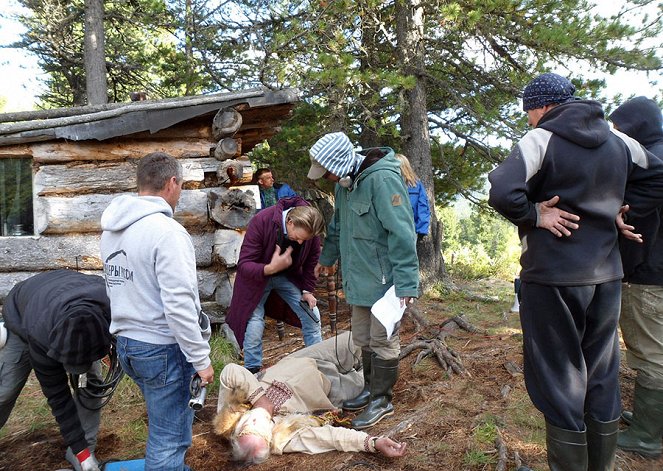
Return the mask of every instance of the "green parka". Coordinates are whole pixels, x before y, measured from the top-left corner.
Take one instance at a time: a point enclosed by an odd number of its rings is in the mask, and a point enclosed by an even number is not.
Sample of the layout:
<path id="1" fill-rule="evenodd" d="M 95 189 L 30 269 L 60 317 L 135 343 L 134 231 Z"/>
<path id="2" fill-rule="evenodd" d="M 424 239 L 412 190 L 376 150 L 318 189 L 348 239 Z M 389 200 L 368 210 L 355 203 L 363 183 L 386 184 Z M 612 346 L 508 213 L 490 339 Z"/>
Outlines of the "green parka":
<path id="1" fill-rule="evenodd" d="M 385 148 L 389 153 L 359 173 L 350 188 L 345 188 L 337 184 L 335 191 L 335 212 L 328 229 L 319 263 L 324 266 L 332 266 L 340 257 L 344 292 L 348 304 L 360 306 L 372 306 L 394 284 L 397 297 L 418 297 L 419 272 L 413 214 L 408 195 L 401 176 L 399 162 L 390 148 Z"/>

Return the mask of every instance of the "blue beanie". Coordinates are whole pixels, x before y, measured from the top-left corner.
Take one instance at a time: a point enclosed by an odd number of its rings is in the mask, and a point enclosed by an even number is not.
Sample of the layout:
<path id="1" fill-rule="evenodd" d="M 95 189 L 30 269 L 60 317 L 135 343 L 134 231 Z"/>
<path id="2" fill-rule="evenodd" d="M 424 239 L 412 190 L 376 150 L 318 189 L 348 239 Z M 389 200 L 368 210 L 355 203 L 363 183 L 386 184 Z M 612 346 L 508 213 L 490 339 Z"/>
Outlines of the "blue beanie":
<path id="1" fill-rule="evenodd" d="M 309 152 L 311 161 L 311 167 L 307 177 L 314 180 L 322 177 L 327 171 L 336 176 L 342 178 L 350 174 L 356 160 L 354 148 L 348 137 L 343 132 L 337 132 L 324 135 L 313 145 Z"/>
<path id="2" fill-rule="evenodd" d="M 559 75 L 552 73 L 547 73 L 539 76 L 528 83 L 523 92 L 523 110 L 526 111 L 543 107 L 550 104 L 559 104 L 569 102 L 577 99 L 573 95 L 576 90 L 574 85 L 567 79 Z"/>

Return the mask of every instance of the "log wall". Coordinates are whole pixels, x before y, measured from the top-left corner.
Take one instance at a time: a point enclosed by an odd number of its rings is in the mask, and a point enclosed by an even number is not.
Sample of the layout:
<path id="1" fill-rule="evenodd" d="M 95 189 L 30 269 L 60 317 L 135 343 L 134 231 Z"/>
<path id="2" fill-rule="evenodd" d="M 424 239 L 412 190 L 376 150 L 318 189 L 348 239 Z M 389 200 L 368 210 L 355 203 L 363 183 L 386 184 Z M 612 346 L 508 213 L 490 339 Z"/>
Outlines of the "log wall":
<path id="1" fill-rule="evenodd" d="M 165 152 L 179 159 L 184 168 L 184 187 L 174 217 L 191 233 L 195 249 L 201 300 L 212 310 L 223 313 L 230 300 L 235 267 L 243 238 L 243 231 L 233 227 L 222 227 L 209 217 L 208 193 L 215 187 L 206 187 L 208 181 L 215 181 L 220 161 L 211 157 L 217 144 L 212 136 L 210 119 L 209 126 L 182 123 L 152 135 L 142 133 L 122 139 L 118 138 L 102 142 L 74 142 L 56 141 L 0 147 L 0 158 L 33 158 L 33 170 L 34 236 L 0 237 L 0 304 L 14 284 L 42 271 L 63 268 L 77 269 L 85 272 L 102 274 L 102 264 L 99 251 L 101 215 L 112 199 L 119 195 L 136 191 L 135 173 L 138 160 L 148 153 L 158 151 Z"/>

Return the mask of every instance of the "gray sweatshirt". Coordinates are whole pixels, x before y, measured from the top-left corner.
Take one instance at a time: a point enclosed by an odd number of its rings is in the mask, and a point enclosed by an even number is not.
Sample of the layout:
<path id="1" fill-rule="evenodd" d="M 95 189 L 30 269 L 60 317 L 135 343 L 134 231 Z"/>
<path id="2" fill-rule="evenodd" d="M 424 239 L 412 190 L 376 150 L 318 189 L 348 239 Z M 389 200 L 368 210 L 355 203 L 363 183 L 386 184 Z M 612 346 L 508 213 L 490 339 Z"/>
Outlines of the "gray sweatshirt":
<path id="1" fill-rule="evenodd" d="M 123 195 L 114 199 L 102 215 L 101 222 L 103 233 L 101 239 L 101 250 L 108 295 L 111 301 L 111 333 L 144 342 L 155 344 L 178 344 L 187 359 L 198 372 L 210 366 L 209 324 L 204 332 L 199 325 L 200 302 L 198 292 L 194 247 L 187 231 L 174 218 L 172 209 L 162 197 Z"/>

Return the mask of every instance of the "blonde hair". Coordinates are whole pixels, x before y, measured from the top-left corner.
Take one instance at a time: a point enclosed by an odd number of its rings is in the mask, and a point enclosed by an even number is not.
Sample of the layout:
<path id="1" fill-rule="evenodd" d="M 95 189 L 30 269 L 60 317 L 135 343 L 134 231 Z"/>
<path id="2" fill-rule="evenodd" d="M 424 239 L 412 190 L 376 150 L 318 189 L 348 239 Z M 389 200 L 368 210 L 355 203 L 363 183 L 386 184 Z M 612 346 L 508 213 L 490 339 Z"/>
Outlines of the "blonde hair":
<path id="1" fill-rule="evenodd" d="M 325 223 L 324 218 L 318 209 L 311 206 L 297 206 L 288 212 L 286 219 L 292 222 L 295 227 L 305 230 L 312 235 L 312 237 L 318 236 L 324 233 L 325 229 Z"/>
<path id="2" fill-rule="evenodd" d="M 400 167 L 402 176 L 405 182 L 408 187 L 412 187 L 416 186 L 418 180 L 419 180 L 415 172 L 412 168 L 410 163 L 406 156 L 402 154 L 396 154 L 395 156 L 400 162 Z"/>

